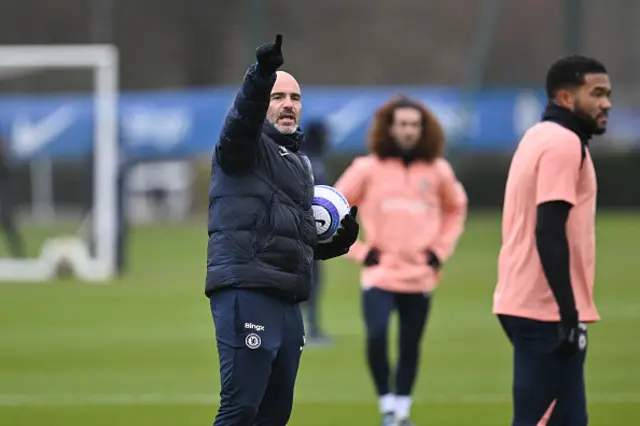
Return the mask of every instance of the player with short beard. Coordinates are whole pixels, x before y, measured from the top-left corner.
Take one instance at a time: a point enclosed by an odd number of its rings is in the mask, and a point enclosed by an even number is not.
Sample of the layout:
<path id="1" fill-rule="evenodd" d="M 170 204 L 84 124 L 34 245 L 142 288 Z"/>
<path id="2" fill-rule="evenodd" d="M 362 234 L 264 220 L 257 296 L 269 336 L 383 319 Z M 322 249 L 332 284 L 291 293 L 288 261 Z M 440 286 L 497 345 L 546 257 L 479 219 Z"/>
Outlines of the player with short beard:
<path id="1" fill-rule="evenodd" d="M 440 281 L 442 267 L 451 256 L 463 231 L 467 210 L 466 194 L 449 163 L 443 158 L 444 138 L 442 127 L 434 115 L 419 101 L 403 97 L 392 100 L 378 110 L 372 128 L 370 139 L 370 155 L 356 159 L 336 183 L 336 188 L 342 192 L 351 204 L 358 204 L 366 241 L 354 244 L 347 256 L 363 265 L 361 277 L 364 316 L 367 333 L 367 361 L 378 394 L 383 426 L 409 426 L 411 396 L 418 371 L 420 346 L 431 304 L 433 292 Z M 389 366 L 387 336 L 390 316 L 393 311 L 398 311 L 400 330 L 398 367 L 392 370 Z"/>
<path id="2" fill-rule="evenodd" d="M 596 174 L 589 147 L 590 138 L 605 132 L 611 103 L 611 84 L 604 65 L 595 59 L 577 55 L 572 55 L 558 60 L 549 69 L 546 79 L 548 104 L 541 121 L 533 126 L 525 133 L 512 158 L 505 191 L 502 224 L 502 243 L 498 264 L 498 281 L 495 291 L 493 309 L 514 348 L 513 402 L 514 410 L 513 426 L 540 426 L 544 414 L 548 419 L 548 425 L 584 426 L 588 424 L 585 388 L 584 369 L 587 347 L 587 324 L 600 319 L 593 298 L 595 255 L 595 221 L 597 186 Z"/>

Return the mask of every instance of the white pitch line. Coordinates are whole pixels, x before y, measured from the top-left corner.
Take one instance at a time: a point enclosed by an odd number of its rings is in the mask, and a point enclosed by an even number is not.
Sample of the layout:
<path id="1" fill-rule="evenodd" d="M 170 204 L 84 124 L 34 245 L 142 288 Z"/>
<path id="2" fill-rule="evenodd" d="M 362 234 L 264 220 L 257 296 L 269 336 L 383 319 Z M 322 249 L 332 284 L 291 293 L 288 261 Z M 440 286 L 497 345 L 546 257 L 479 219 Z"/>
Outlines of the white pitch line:
<path id="1" fill-rule="evenodd" d="M 0 407 L 45 406 L 126 406 L 153 405 L 214 405 L 218 403 L 219 399 L 217 395 L 201 393 L 185 394 L 140 393 L 140 394 L 0 394 Z M 512 402 L 508 394 L 467 394 L 463 395 L 442 396 L 434 395 L 415 398 L 414 404 L 460 404 L 464 405 L 485 404 L 503 404 Z M 304 404 L 321 403 L 346 404 L 353 403 L 376 403 L 374 398 L 359 397 L 355 395 L 343 397 L 339 395 L 333 397 L 321 396 L 303 395 L 294 399 L 296 403 Z M 588 396 L 588 404 L 633 404 L 640 403 L 640 393 L 614 393 L 610 394 L 594 394 Z"/>

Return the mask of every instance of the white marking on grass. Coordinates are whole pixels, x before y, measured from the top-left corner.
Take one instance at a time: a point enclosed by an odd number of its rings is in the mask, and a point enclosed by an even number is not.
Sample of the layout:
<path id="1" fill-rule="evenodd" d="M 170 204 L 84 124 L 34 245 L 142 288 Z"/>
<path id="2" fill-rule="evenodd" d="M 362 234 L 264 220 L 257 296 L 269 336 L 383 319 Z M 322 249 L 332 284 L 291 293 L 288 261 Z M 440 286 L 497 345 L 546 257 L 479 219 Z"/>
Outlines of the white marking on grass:
<path id="1" fill-rule="evenodd" d="M 45 406 L 118 406 L 162 405 L 216 405 L 219 400 L 218 395 L 201 393 L 183 394 L 139 393 L 139 394 L 0 394 L 0 407 Z M 414 404 L 454 404 L 463 405 L 486 404 L 504 404 L 512 402 L 509 394 L 467 394 L 463 395 L 440 396 L 436 395 L 415 397 Z M 295 398 L 295 403 L 304 404 L 320 403 L 341 404 L 368 403 L 375 404 L 375 400 L 357 395 L 352 395 L 347 397 L 337 396 L 332 397 L 328 396 L 316 397 L 302 395 Z M 633 404 L 640 403 L 640 393 L 612 393 L 610 394 L 593 394 L 588 396 L 588 404 Z"/>

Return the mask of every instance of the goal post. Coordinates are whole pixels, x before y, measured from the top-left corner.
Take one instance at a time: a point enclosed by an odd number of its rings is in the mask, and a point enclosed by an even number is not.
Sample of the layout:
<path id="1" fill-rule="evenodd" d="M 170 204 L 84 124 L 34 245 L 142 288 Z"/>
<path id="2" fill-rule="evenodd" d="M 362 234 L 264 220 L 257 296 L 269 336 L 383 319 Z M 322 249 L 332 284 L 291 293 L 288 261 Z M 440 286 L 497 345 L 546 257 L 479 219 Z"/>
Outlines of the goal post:
<path id="1" fill-rule="evenodd" d="M 47 69 L 87 69 L 93 72 L 93 149 L 94 167 L 93 174 L 92 238 L 95 243 L 93 256 L 86 242 L 79 237 L 71 236 L 49 239 L 40 250 L 39 257 L 30 259 L 0 259 L 0 281 L 19 282 L 46 282 L 56 276 L 58 266 L 63 262 L 72 268 L 74 274 L 81 280 L 89 282 L 102 282 L 112 278 L 116 270 L 117 218 L 117 181 L 119 164 L 118 133 L 118 67 L 119 57 L 117 48 L 112 45 L 0 45 L 0 70 L 13 71 Z M 30 135 L 21 135 L 28 140 Z"/>

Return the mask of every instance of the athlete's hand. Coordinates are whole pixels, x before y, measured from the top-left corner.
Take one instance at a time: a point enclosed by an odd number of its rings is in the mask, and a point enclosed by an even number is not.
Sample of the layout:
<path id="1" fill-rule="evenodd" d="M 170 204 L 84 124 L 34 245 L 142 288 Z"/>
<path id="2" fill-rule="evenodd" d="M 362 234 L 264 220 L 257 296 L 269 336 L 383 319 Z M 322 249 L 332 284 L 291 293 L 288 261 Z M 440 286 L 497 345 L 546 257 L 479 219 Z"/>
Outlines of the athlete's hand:
<path id="1" fill-rule="evenodd" d="M 344 255 L 349 251 L 350 247 L 354 244 L 358 237 L 359 231 L 359 225 L 357 221 L 357 206 L 353 206 L 348 214 L 341 220 L 341 224 L 333 238 L 330 242 L 322 244 L 318 244 L 315 251 L 315 259 L 325 260 Z"/>
<path id="2" fill-rule="evenodd" d="M 428 250 L 426 254 L 426 256 L 427 264 L 435 270 L 436 272 L 440 270 L 442 265 L 441 264 L 440 260 L 435 253 L 430 250 Z"/>
<path id="3" fill-rule="evenodd" d="M 359 225 L 357 221 L 358 206 L 352 206 L 349 213 L 341 220 L 341 225 L 336 232 L 332 242 L 336 242 L 337 245 L 344 247 L 347 251 L 357 240 L 359 232 Z"/>
<path id="4" fill-rule="evenodd" d="M 258 69 L 265 74 L 273 74 L 283 65 L 284 61 L 281 48 L 282 42 L 282 35 L 278 34 L 275 41 L 261 45 L 256 50 L 256 57 L 258 65 Z"/>
<path id="5" fill-rule="evenodd" d="M 559 341 L 556 352 L 564 356 L 571 356 L 578 352 L 586 350 L 587 342 L 587 328 L 586 324 L 579 322 L 577 314 L 566 317 L 561 320 L 558 326 L 558 341 Z"/>
<path id="6" fill-rule="evenodd" d="M 376 248 L 371 248 L 367 254 L 363 262 L 364 267 L 369 267 L 374 266 L 379 264 L 380 253 L 379 252 Z"/>

